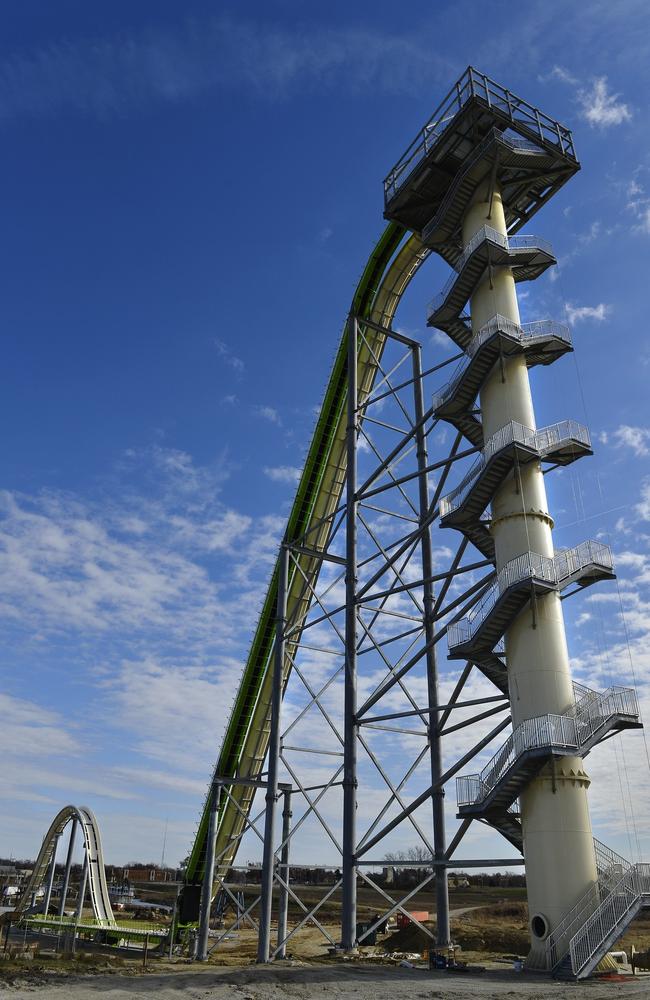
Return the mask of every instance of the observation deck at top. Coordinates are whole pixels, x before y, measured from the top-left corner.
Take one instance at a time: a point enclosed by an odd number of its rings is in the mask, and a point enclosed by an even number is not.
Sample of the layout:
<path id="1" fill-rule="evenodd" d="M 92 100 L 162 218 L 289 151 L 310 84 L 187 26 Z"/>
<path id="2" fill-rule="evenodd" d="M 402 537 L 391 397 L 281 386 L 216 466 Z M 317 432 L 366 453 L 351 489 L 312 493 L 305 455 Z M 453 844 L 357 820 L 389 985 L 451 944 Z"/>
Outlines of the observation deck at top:
<path id="1" fill-rule="evenodd" d="M 509 234 L 517 232 L 553 194 L 581 168 L 576 156 L 571 130 L 470 66 L 460 78 L 384 180 L 385 217 L 419 233 L 426 229 L 426 242 L 451 260 L 461 243 L 460 232 L 463 205 L 483 180 L 499 182 Z"/>

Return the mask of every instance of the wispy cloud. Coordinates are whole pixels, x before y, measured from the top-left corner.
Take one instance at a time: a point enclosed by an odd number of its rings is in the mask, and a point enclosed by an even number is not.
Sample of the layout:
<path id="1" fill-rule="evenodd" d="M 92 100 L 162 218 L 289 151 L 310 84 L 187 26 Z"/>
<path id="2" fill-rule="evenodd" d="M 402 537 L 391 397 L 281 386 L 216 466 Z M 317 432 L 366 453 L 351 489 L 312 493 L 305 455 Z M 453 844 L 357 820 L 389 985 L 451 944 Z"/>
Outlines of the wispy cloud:
<path id="1" fill-rule="evenodd" d="M 260 405 L 253 408 L 253 411 L 255 415 L 271 423 L 282 426 L 282 420 L 278 411 L 273 407 L 266 405 Z"/>
<path id="2" fill-rule="evenodd" d="M 609 442 L 613 443 L 617 447 L 630 449 L 638 457 L 644 457 L 650 455 L 650 429 L 646 428 L 626 425 L 621 425 L 612 433 L 608 437 Z"/>
<path id="3" fill-rule="evenodd" d="M 577 85 L 579 81 L 571 72 L 564 67 L 556 64 L 552 68 L 548 73 L 539 75 L 538 80 L 543 83 L 547 82 L 551 80 L 556 80 L 566 84 Z"/>
<path id="4" fill-rule="evenodd" d="M 266 476 L 274 482 L 278 482 L 292 484 L 297 484 L 300 478 L 301 471 L 299 468 L 291 466 L 280 466 L 276 467 L 264 467 L 263 471 Z"/>
<path id="5" fill-rule="evenodd" d="M 593 306 L 575 306 L 566 301 L 565 306 L 569 323 L 572 324 L 586 320 L 605 321 L 611 313 L 611 306 L 603 303 Z"/>
<path id="6" fill-rule="evenodd" d="M 243 375 L 245 368 L 244 361 L 233 353 L 226 343 L 219 339 L 215 339 L 214 344 L 217 351 L 218 355 L 226 365 L 239 375 Z"/>
<path id="7" fill-rule="evenodd" d="M 274 23 L 221 16 L 189 20 L 174 31 L 161 29 L 104 38 L 53 41 L 46 46 L 10 55 L 0 61 L 0 119 L 68 113 L 98 116 L 123 115 L 159 102 L 178 104 L 210 92 L 248 90 L 265 99 L 281 99 L 296 91 L 325 89 L 378 94 L 412 93 L 413 88 L 449 73 L 447 61 L 431 55 L 431 49 L 419 36 L 351 27 L 334 28 L 313 26 L 286 30 Z"/>
<path id="8" fill-rule="evenodd" d="M 557 81 L 578 89 L 576 96 L 582 117 L 592 128 L 605 129 L 622 124 L 632 119 L 632 112 L 627 104 L 621 100 L 619 93 L 610 93 L 607 77 L 603 75 L 592 78 L 589 83 L 585 84 L 566 68 L 556 64 L 549 72 L 538 76 L 539 82 Z"/>
<path id="9" fill-rule="evenodd" d="M 602 76 L 594 79 L 589 87 L 581 89 L 578 93 L 578 98 L 584 119 L 593 127 L 604 129 L 621 124 L 632 119 L 632 113 L 627 104 L 619 100 L 620 95 L 609 93 L 607 77 Z"/>
<path id="10" fill-rule="evenodd" d="M 637 223 L 633 228 L 635 232 L 642 233 L 646 235 L 650 235 L 650 199 L 644 187 L 639 182 L 635 176 L 629 183 L 626 189 L 627 201 L 626 208 L 637 218 Z"/>

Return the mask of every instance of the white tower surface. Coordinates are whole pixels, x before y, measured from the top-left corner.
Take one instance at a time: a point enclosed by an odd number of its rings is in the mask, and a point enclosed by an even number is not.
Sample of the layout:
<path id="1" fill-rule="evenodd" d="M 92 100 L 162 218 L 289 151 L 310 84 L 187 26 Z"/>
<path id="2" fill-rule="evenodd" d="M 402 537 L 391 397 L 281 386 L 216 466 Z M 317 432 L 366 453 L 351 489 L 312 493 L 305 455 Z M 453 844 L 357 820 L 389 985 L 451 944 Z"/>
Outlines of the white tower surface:
<path id="1" fill-rule="evenodd" d="M 550 760 L 521 794 L 521 812 L 529 907 L 533 944 L 559 922 L 588 885 L 597 879 L 595 855 L 587 798 L 589 780 L 580 756 L 565 756 L 559 763 Z M 507 630 L 505 640 L 513 727 L 546 714 L 564 715 L 574 699 L 560 595 L 556 590 L 536 598 L 536 607 L 523 609 Z M 532 551 L 553 559 L 552 520 L 548 508 L 541 462 L 533 461 L 510 473 L 492 500 L 491 532 L 494 539 L 497 572 L 517 557 Z M 519 353 L 494 368 L 481 389 L 480 402 L 485 441 L 489 441 L 503 427 L 513 421 L 532 429 L 537 429 L 525 356 Z M 471 298 L 472 331 L 477 333 L 497 314 L 521 326 L 513 271 L 505 266 L 485 276 Z M 477 191 L 463 219 L 463 241 L 466 246 L 485 224 L 507 237 L 507 230 L 500 192 L 484 183 Z"/>

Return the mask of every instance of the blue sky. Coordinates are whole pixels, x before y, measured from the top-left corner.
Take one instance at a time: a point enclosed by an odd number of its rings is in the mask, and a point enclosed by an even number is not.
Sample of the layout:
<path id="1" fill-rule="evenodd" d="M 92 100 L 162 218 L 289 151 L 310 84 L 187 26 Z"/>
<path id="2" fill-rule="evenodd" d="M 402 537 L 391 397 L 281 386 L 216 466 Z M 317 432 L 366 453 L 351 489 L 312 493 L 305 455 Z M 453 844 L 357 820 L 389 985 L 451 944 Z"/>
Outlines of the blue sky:
<path id="1" fill-rule="evenodd" d="M 602 536 L 616 550 L 619 584 L 578 599 L 568 614 L 570 646 L 580 676 L 631 680 L 633 672 L 647 705 L 650 675 L 650 419 L 646 402 L 650 362 L 644 303 L 650 245 L 649 16 L 644 2 L 493 4 L 489 20 L 478 2 L 410 3 L 406 18 L 384 2 L 336 3 L 80 2 L 24 0 L 3 5 L 0 62 L 3 197 L 0 247 L 2 340 L 0 546 L 2 812 L 0 854 L 33 855 L 53 814 L 68 800 L 90 804 L 100 817 L 109 861 L 160 858 L 167 824 L 167 861 L 177 862 L 186 852 L 354 285 L 382 226 L 382 178 L 468 62 L 572 127 L 583 170 L 535 219 L 529 230 L 551 239 L 561 265 L 521 297 L 526 321 L 549 316 L 572 323 L 576 354 L 534 380 L 539 425 L 572 416 L 591 425 L 598 452 L 551 491 L 559 545 Z M 629 736 L 622 765 L 606 747 L 589 762 L 598 836 L 627 853 L 635 831 L 613 764 L 631 772 L 640 838 L 648 827 L 647 758 L 642 737 Z M 425 306 L 446 278 L 446 266 L 435 260 L 422 269 L 398 314 L 399 324 L 422 338 L 430 358 L 444 358 L 446 347 L 424 326 Z"/>

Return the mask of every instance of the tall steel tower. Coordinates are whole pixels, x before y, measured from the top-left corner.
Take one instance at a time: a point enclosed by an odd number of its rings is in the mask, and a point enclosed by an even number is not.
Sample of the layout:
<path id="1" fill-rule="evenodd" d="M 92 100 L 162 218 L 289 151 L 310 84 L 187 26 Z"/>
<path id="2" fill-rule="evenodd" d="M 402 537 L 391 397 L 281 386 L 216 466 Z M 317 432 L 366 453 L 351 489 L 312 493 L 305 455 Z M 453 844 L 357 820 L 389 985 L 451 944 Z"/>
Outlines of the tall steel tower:
<path id="1" fill-rule="evenodd" d="M 561 466 L 591 452 L 588 431 L 571 421 L 537 430 L 528 370 L 541 351 L 549 362 L 563 353 L 559 332 L 552 323 L 521 326 L 516 289 L 518 281 L 534 279 L 555 262 L 549 243 L 536 237 L 514 235 L 579 168 L 569 130 L 470 67 L 388 176 L 385 186 L 386 217 L 422 234 L 423 243 L 443 256 L 455 270 L 443 291 L 429 306 L 428 324 L 444 331 L 471 359 L 460 382 L 438 402 L 437 411 L 483 449 L 481 458 L 458 488 L 441 502 L 441 524 L 456 528 L 497 565 L 495 592 L 449 633 L 450 656 L 474 661 L 502 684 L 510 699 L 514 735 L 484 774 L 459 780 L 459 816 L 484 818 L 513 841 L 523 838 L 532 939 L 529 965 L 544 968 L 548 962 L 544 941 L 598 877 L 587 795 L 590 782 L 582 758 L 594 743 L 588 724 L 573 743 L 574 751 L 550 752 L 570 742 L 561 728 L 575 718 L 576 695 L 570 672 L 560 591 L 612 576 L 608 552 L 591 542 L 567 552 L 555 551 L 541 459 Z M 494 648 L 505 634 L 505 660 Z M 512 810 L 519 797 L 521 828 Z"/>
<path id="2" fill-rule="evenodd" d="M 282 956 L 291 937 L 311 922 L 330 946 L 352 951 L 397 912 L 412 920 L 412 901 L 420 891 L 435 889 L 436 925 L 418 924 L 433 946 L 447 947 L 450 937 L 447 871 L 522 863 L 520 858 L 459 857 L 457 851 L 475 820 L 489 825 L 525 856 L 532 941 L 528 965 L 576 977 L 588 975 L 642 906 L 650 905 L 650 866 L 629 863 L 592 838 L 584 756 L 616 731 L 640 727 L 635 691 L 617 687 L 598 693 L 571 679 L 561 599 L 613 575 L 610 549 L 594 541 L 555 551 L 543 473 L 591 454 L 590 433 L 572 420 L 537 429 L 528 375 L 529 367 L 551 365 L 572 349 L 569 330 L 552 319 L 521 325 L 516 283 L 533 280 L 556 262 L 548 242 L 518 231 L 579 168 L 569 129 L 469 67 L 385 180 L 385 216 L 390 220 L 359 280 L 204 807 L 186 874 L 188 899 L 202 883 L 199 958 L 208 958 L 210 905 L 217 891 L 235 900 L 228 878 L 245 835 L 264 843 L 260 895 L 233 924 L 259 911 L 258 960 Z M 431 304 L 427 322 L 445 333 L 458 349 L 438 362 L 418 339 L 392 327 L 396 310 L 413 277 L 435 252 L 454 269 L 444 289 Z M 307 837 L 319 837 L 318 850 L 330 872 L 327 891 L 316 901 L 303 901 L 291 880 L 295 851 Z M 418 839 L 417 881 L 402 894 L 378 874 L 396 844 L 409 847 L 407 837 Z M 479 774 L 460 773 L 511 726 L 512 733 Z M 359 886 L 384 909 L 368 924 L 357 922 Z M 448 841 L 445 795 L 456 780 L 459 824 Z M 340 939 L 321 921 L 323 905 L 340 898 Z M 439 671 L 446 644 L 450 659 L 464 661 L 456 677 Z M 438 526 L 458 543 L 440 553 Z M 296 926 L 288 927 L 288 898 L 301 910 Z M 455 362 L 458 370 L 441 390 L 441 371 Z M 458 464 L 474 462 L 450 493 Z M 264 790 L 264 810 L 254 817 L 254 796 Z M 280 840 L 276 814 L 284 802 Z M 448 445 L 445 423 L 456 431 Z"/>

